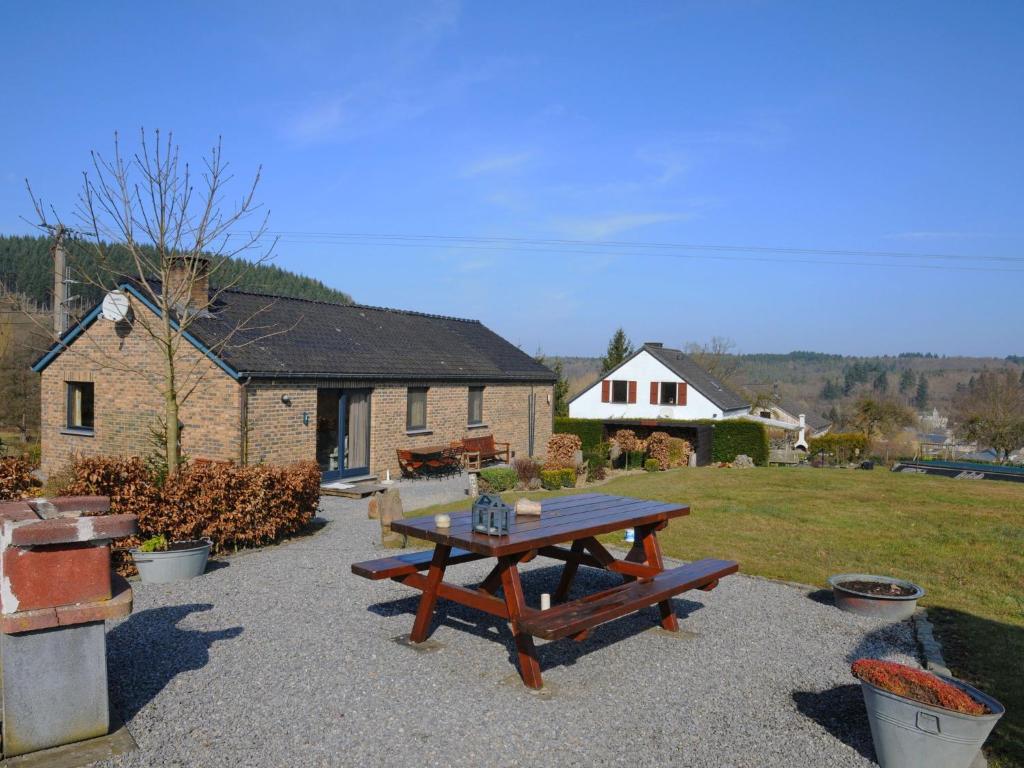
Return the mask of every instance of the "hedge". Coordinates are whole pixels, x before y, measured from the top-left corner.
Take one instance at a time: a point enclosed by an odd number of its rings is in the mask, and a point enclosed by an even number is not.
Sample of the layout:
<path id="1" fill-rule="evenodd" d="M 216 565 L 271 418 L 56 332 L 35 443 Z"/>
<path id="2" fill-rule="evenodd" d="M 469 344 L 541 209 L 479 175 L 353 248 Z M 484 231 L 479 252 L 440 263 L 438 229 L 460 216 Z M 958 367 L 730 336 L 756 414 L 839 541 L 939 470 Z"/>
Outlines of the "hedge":
<path id="1" fill-rule="evenodd" d="M 92 457 L 78 460 L 71 469 L 72 481 L 60 491 L 67 495 L 108 495 L 111 499 L 110 513 L 130 513 L 138 516 L 139 536 L 117 542 L 123 546 L 133 546 L 150 537 L 163 534 L 170 540 L 210 539 L 217 551 L 268 544 L 302 530 L 317 512 L 320 493 L 320 472 L 314 461 L 279 467 L 260 465 L 238 467 L 232 464 L 197 461 L 189 464 L 175 477 L 160 486 L 141 458 Z M 133 570 L 129 559 L 118 565 L 123 573 Z"/>
<path id="2" fill-rule="evenodd" d="M 21 499 L 31 495 L 33 487 L 38 484 L 32 475 L 33 466 L 29 460 L 21 457 L 10 456 L 8 457 L 0 457 L 0 501 Z"/>
<path id="3" fill-rule="evenodd" d="M 845 463 L 860 458 L 866 458 L 868 443 L 867 437 L 861 433 L 852 432 L 848 433 L 827 433 L 819 437 L 811 438 L 808 442 L 808 450 L 812 456 L 824 454 L 832 456 L 835 463 Z"/>
<path id="4" fill-rule="evenodd" d="M 582 443 L 582 452 L 591 453 L 603 439 L 604 431 L 604 421 L 596 419 L 582 419 L 566 417 L 555 417 L 553 433 L 570 434 L 578 435 Z"/>
<path id="5" fill-rule="evenodd" d="M 519 479 L 519 475 L 517 469 L 510 467 L 493 467 L 480 470 L 479 475 L 480 485 L 483 490 L 498 493 L 513 489 L 516 485 Z"/>
<path id="6" fill-rule="evenodd" d="M 751 458 L 757 466 L 767 465 L 769 453 L 769 442 L 767 430 L 762 424 L 743 420 L 710 421 L 714 426 L 712 440 L 712 462 L 732 462 L 739 454 L 745 454 Z"/>
<path id="7" fill-rule="evenodd" d="M 542 487 L 546 490 L 557 490 L 563 487 L 563 479 L 562 470 L 541 470 L 540 476 Z"/>

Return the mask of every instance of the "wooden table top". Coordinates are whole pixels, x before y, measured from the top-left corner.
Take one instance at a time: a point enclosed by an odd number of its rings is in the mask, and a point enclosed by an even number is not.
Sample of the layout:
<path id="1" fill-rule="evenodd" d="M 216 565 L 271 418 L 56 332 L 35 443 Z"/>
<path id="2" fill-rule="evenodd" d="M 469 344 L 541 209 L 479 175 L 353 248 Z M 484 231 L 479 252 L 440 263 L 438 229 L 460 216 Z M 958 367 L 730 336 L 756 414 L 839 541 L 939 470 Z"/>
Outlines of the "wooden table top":
<path id="1" fill-rule="evenodd" d="M 433 446 L 425 446 L 407 449 L 409 453 L 415 456 L 428 456 L 442 453 L 444 451 L 449 449 L 449 446 L 445 445 L 435 445 Z"/>
<path id="2" fill-rule="evenodd" d="M 657 523 L 689 514 L 689 506 L 601 494 L 578 494 L 542 500 L 542 516 L 517 516 L 508 534 L 492 536 L 472 531 L 470 511 L 452 513 L 450 528 L 437 528 L 433 515 L 392 522 L 392 530 L 411 537 L 460 548 L 486 556 L 501 556 L 638 526 Z"/>

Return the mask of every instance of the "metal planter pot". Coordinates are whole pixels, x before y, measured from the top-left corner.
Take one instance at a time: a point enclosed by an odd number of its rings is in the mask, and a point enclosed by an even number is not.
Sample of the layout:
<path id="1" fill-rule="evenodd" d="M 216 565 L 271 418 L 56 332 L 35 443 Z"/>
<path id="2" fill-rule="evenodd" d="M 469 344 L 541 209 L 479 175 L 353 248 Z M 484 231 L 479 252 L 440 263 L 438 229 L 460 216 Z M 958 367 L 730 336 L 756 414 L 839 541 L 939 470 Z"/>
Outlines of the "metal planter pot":
<path id="1" fill-rule="evenodd" d="M 842 610 L 861 615 L 886 618 L 896 621 L 905 620 L 912 616 L 917 606 L 917 600 L 924 596 L 925 592 L 922 588 L 911 582 L 890 577 L 862 574 L 840 574 L 829 577 L 828 582 L 832 588 L 835 605 Z M 913 590 L 913 594 L 906 596 L 897 596 L 875 595 L 854 591 L 840 586 L 840 584 L 853 581 L 866 581 L 893 584 Z"/>
<path id="2" fill-rule="evenodd" d="M 204 574 L 212 544 L 208 539 L 198 545 L 184 549 L 150 552 L 144 552 L 132 548 L 131 553 L 143 583 L 167 583 L 185 580 Z"/>
<path id="3" fill-rule="evenodd" d="M 982 745 L 1005 710 L 999 702 L 971 686 L 958 680 L 939 675 L 944 680 L 960 688 L 989 708 L 991 714 L 974 716 L 934 707 L 910 700 L 861 681 L 862 691 L 866 707 L 877 760 L 881 768 L 968 768 L 976 757 Z"/>

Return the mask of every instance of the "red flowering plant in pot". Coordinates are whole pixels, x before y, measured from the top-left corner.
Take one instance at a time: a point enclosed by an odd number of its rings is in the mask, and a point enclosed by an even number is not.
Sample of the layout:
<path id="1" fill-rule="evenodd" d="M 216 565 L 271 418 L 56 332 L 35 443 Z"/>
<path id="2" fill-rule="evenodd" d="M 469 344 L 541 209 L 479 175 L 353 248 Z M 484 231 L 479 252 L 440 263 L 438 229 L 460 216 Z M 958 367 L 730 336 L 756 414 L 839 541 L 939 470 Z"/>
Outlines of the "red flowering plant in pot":
<path id="1" fill-rule="evenodd" d="M 996 723 L 1005 711 L 999 702 L 964 682 L 893 662 L 861 658 L 852 664 L 852 671 L 861 683 L 877 759 L 881 768 L 968 768 Z"/>

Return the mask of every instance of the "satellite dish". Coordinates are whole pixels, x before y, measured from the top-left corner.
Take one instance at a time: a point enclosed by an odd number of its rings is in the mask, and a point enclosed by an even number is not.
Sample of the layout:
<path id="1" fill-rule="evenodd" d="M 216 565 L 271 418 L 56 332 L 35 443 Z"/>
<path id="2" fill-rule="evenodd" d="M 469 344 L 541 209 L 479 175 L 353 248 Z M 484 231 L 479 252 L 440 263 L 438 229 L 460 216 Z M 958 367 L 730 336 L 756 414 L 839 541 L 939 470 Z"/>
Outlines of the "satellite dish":
<path id="1" fill-rule="evenodd" d="M 121 322 L 130 319 L 131 313 L 131 309 L 129 297 L 121 291 L 112 291 L 104 297 L 101 307 L 101 314 L 104 319 L 114 322 Z"/>

